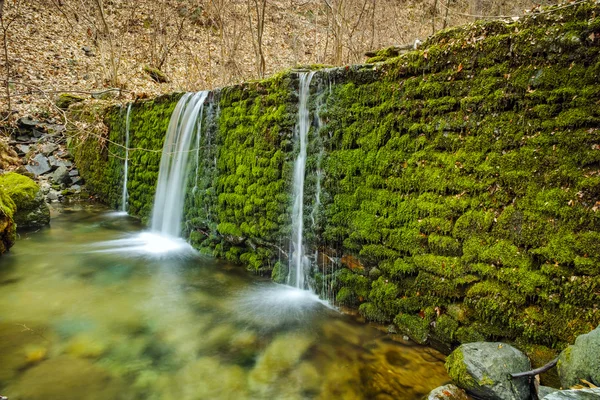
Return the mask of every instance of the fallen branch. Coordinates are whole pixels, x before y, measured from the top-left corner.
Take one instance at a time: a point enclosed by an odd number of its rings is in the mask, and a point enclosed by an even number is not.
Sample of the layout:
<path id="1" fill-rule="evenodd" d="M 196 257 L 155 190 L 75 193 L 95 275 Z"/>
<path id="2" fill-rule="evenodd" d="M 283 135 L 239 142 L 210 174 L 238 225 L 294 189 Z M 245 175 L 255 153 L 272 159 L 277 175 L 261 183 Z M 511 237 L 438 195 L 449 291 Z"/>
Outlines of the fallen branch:
<path id="1" fill-rule="evenodd" d="M 558 361 L 558 357 L 557 357 L 545 365 L 536 369 L 528 371 L 518 373 L 510 374 L 511 378 L 529 377 L 541 374 L 542 373 L 547 371 L 552 368 L 556 365 Z"/>

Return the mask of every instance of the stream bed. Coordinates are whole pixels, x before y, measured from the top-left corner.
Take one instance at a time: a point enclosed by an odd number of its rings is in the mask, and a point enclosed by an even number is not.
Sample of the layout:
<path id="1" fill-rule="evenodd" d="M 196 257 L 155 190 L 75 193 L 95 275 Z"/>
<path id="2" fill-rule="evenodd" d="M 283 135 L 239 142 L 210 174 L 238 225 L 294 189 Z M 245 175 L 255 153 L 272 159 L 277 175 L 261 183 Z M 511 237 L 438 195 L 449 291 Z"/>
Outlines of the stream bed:
<path id="1" fill-rule="evenodd" d="M 185 250 L 157 254 L 154 250 L 164 243 L 151 243 L 142 248 L 130 245 L 144 228 L 134 219 L 110 213 L 104 208 L 85 204 L 55 209 L 51 227 L 21 236 L 11 251 L 0 257 L 0 394 L 12 400 L 107 400 L 134 399 L 157 400 L 228 399 L 418 399 L 449 380 L 443 365 L 444 356 L 433 349 L 412 344 L 338 312 L 312 294 L 252 276 L 239 267 Z"/>

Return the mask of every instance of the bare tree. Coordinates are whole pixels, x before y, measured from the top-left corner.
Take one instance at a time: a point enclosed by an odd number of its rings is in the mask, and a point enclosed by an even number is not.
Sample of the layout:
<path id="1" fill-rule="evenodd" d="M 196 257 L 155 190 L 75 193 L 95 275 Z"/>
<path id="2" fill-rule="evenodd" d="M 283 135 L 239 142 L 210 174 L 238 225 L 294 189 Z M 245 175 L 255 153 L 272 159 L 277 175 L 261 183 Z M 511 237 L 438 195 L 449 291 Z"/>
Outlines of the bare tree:
<path id="1" fill-rule="evenodd" d="M 12 111 L 11 93 L 10 90 L 11 69 L 9 53 L 9 33 L 11 25 L 20 17 L 19 11 L 19 5 L 20 1 L 9 2 L 9 9 L 5 8 L 4 0 L 0 0 L 0 28 L 2 32 L 2 40 L 4 60 L 5 75 L 4 78 L 7 107 L 6 114 L 8 119 Z"/>
<path id="2" fill-rule="evenodd" d="M 263 37 L 265 20 L 266 0 L 247 0 L 248 17 L 250 30 L 253 39 L 252 42 L 254 49 L 256 61 L 256 65 L 257 73 L 260 78 L 264 78 L 266 66 L 263 48 Z M 252 14 L 255 14 L 255 19 L 256 29 L 254 29 Z"/>

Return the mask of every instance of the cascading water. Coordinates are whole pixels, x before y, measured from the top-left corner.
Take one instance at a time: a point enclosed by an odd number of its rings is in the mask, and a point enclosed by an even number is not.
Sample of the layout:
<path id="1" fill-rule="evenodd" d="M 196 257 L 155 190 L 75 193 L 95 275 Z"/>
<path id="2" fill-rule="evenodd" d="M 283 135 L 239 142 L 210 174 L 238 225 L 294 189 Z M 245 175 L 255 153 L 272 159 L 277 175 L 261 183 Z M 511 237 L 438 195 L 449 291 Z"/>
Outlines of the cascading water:
<path id="1" fill-rule="evenodd" d="M 187 93 L 181 98 L 172 114 L 167 131 L 162 153 L 152 218 L 152 231 L 169 236 L 178 237 L 181 232 L 181 223 L 185 193 L 186 178 L 189 168 L 188 159 L 195 130 L 200 135 L 200 125 L 196 123 L 198 116 L 208 95 L 208 90 L 196 93 Z"/>
<path id="2" fill-rule="evenodd" d="M 125 151 L 124 172 L 124 176 L 122 192 L 121 211 L 125 214 L 127 211 L 127 200 L 128 194 L 127 190 L 128 176 L 128 169 L 129 147 L 130 119 L 130 115 L 132 104 L 133 103 L 129 103 L 127 108 L 126 117 L 125 142 Z"/>
<path id="3" fill-rule="evenodd" d="M 298 120 L 296 128 L 296 134 L 300 143 L 300 150 L 294 164 L 293 189 L 292 231 L 289 272 L 287 279 L 288 285 L 294 286 L 299 289 L 306 289 L 306 268 L 309 263 L 308 257 L 305 255 L 303 239 L 303 216 L 305 168 L 306 164 L 307 152 L 308 133 L 310 126 L 310 114 L 308 104 L 310 89 L 310 83 L 315 72 L 299 72 L 299 103 Z"/>
<path id="4" fill-rule="evenodd" d="M 163 257 L 174 253 L 180 256 L 186 256 L 195 254 L 191 246 L 180 236 L 186 185 L 188 181 L 187 176 L 191 166 L 188 162 L 189 154 L 195 150 L 191 148 L 194 134 L 200 135 L 201 127 L 197 120 L 208 94 L 207 90 L 202 92 L 184 94 L 177 104 L 172 114 L 166 134 L 162 153 L 152 218 L 152 232 L 143 232 L 126 238 L 96 243 L 93 252 L 126 254 L 132 256 L 155 257 Z M 129 128 L 129 121 L 125 127 Z"/>

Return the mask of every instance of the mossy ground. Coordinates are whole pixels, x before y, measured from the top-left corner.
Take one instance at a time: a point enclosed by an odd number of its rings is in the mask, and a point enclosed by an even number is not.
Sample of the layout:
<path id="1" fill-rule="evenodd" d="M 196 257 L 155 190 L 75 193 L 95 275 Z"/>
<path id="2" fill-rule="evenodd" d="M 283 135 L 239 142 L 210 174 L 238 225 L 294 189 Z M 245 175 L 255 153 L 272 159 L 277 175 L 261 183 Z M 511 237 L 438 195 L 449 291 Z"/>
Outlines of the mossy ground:
<path id="1" fill-rule="evenodd" d="M 311 102 L 314 118 L 309 137 L 304 213 L 307 245 L 325 255 L 329 263 L 318 263 L 315 285 L 332 294 L 340 303 L 359 308 L 364 317 L 381 322 L 393 321 L 420 342 L 431 338 L 449 343 L 483 340 L 511 340 L 558 349 L 600 323 L 600 254 L 597 244 L 600 240 L 600 89 L 600 4 L 589 1 L 530 15 L 517 22 L 491 21 L 443 31 L 429 39 L 420 49 L 370 65 L 322 70 L 313 79 Z M 213 92 L 204 116 L 197 174 L 191 175 L 185 210 L 185 232 L 194 246 L 206 252 L 244 264 L 266 274 L 276 266 L 275 278 L 281 280 L 288 244 L 291 203 L 288 195 L 296 149 L 293 133 L 297 108 L 297 73 L 288 71 L 264 81 L 247 83 Z M 130 214 L 149 218 L 163 138 L 170 114 L 179 94 L 133 104 L 131 118 L 131 147 L 147 150 L 132 150 L 129 180 Z M 102 113 L 109 128 L 102 138 L 91 136 L 75 147 L 79 167 L 87 182 L 113 206 L 120 200 L 123 149 L 110 143 L 124 143 L 125 109 L 112 108 Z"/>

